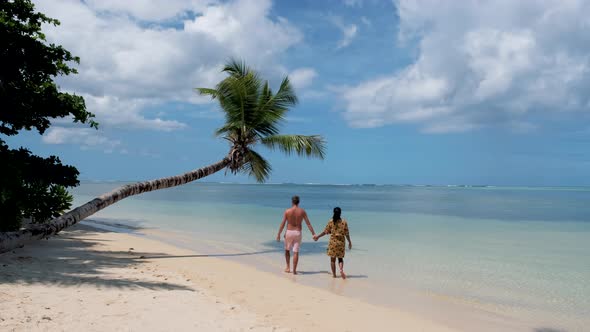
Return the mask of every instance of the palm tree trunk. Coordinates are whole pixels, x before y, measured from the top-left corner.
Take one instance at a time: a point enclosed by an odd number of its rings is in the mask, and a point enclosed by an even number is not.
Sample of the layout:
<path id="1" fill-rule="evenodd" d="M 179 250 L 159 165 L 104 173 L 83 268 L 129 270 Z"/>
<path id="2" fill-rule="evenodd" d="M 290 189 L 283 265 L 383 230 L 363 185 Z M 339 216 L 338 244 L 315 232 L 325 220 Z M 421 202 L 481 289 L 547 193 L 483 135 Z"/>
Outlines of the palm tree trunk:
<path id="1" fill-rule="evenodd" d="M 214 164 L 179 175 L 175 176 L 121 186 L 108 193 L 102 195 L 44 224 L 35 225 L 29 228 L 18 231 L 0 233 L 0 253 L 8 251 L 22 246 L 28 242 L 35 240 L 46 238 L 57 233 L 65 228 L 73 225 L 87 217 L 127 197 L 151 191 L 177 186 L 191 182 L 215 173 L 229 165 L 230 161 L 229 156 Z"/>

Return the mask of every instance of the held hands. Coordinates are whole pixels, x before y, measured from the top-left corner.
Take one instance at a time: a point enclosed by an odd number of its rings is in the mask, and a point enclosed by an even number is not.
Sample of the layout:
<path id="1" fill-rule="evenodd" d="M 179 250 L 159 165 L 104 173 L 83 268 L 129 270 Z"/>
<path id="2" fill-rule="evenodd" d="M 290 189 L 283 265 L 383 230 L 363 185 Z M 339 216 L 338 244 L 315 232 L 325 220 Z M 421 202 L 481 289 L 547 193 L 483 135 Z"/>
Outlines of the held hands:
<path id="1" fill-rule="evenodd" d="M 314 242 L 315 240 L 317 242 L 319 238 L 318 235 L 313 235 Z"/>

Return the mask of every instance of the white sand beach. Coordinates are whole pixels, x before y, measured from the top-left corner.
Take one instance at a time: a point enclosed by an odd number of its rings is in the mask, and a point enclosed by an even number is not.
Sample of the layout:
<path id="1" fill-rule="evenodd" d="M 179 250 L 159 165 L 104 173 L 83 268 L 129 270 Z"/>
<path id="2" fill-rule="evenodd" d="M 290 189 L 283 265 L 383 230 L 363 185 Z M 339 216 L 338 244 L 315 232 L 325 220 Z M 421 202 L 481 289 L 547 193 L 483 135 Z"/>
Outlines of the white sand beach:
<path id="1" fill-rule="evenodd" d="M 78 225 L 49 240 L 37 242 L 20 249 L 0 255 L 0 330 L 5 331 L 263 331 L 452 331 L 452 329 L 416 315 L 392 308 L 380 307 L 293 282 L 291 274 L 282 276 L 260 271 L 254 268 L 218 258 L 200 256 L 196 253 L 138 236 L 95 229 L 86 225 Z"/>

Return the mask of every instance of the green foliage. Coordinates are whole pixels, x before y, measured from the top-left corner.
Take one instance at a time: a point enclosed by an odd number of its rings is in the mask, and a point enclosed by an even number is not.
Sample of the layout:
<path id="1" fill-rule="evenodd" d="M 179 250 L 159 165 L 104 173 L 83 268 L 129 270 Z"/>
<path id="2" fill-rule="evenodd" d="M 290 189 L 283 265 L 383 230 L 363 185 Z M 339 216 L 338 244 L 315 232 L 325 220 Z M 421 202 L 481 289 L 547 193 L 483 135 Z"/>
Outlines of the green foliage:
<path id="1" fill-rule="evenodd" d="M 12 1 L 0 1 L 0 39 L 2 43 L 0 50 L 0 103 L 0 133 L 6 135 L 16 135 L 20 129 L 30 130 L 35 127 L 41 134 L 51 125 L 50 118 L 73 116 L 75 122 L 89 122 L 92 127 L 97 127 L 97 123 L 92 120 L 94 115 L 86 111 L 84 99 L 80 96 L 59 92 L 57 85 L 53 82 L 53 78 L 58 75 L 67 75 L 78 72 L 74 69 L 68 66 L 68 62 L 79 63 L 79 58 L 75 57 L 62 47 L 53 44 L 47 45 L 44 34 L 40 31 L 42 23 L 58 25 L 59 21 L 49 18 L 41 13 L 35 12 L 33 4 L 28 0 L 16 0 Z"/>
<path id="2" fill-rule="evenodd" d="M 310 136 L 298 135 L 280 135 L 280 126 L 285 120 L 285 115 L 298 101 L 288 77 L 284 78 L 277 92 L 273 93 L 267 81 L 263 81 L 258 74 L 243 63 L 235 60 L 230 60 L 222 70 L 230 75 L 220 82 L 214 89 L 208 88 L 198 88 L 197 91 L 202 95 L 206 95 L 218 100 L 225 117 L 225 124 L 216 131 L 216 135 L 223 137 L 232 144 L 230 170 L 234 172 L 243 172 L 252 176 L 259 182 L 263 182 L 267 179 L 272 169 L 269 163 L 259 154 L 252 150 L 253 146 L 260 143 L 272 149 L 277 149 L 288 154 L 295 153 L 300 156 L 314 157 L 322 159 L 325 157 L 325 141 L 321 136 L 315 135 Z"/>
<path id="3" fill-rule="evenodd" d="M 261 140 L 262 144 L 272 149 L 278 149 L 289 155 L 293 152 L 300 156 L 315 157 L 323 159 L 325 156 L 325 152 L 323 148 L 323 137 L 316 135 L 309 136 L 295 135 L 275 135 L 266 137 Z"/>
<path id="4" fill-rule="evenodd" d="M 0 231 L 6 231 L 18 229 L 23 218 L 31 218 L 33 222 L 42 222 L 59 215 L 64 211 L 69 208 L 72 198 L 64 188 L 74 186 L 79 183 L 77 179 L 78 172 L 75 167 L 63 165 L 57 157 L 53 156 L 46 158 L 33 155 L 27 150 L 23 148 L 12 150 L 4 143 L 0 141 L 0 160 L 7 161 L 0 163 L 0 187 Z"/>
<path id="5" fill-rule="evenodd" d="M 43 183 L 37 183 L 33 184 L 29 184 L 30 200 L 32 201 L 39 202 L 39 204 L 31 205 L 27 206 L 23 214 L 32 218 L 32 222 L 39 223 L 44 222 L 60 215 L 70 208 L 73 197 L 66 189 L 64 186 L 53 184 L 49 185 L 49 190 L 47 190 L 47 184 Z"/>
<path id="6" fill-rule="evenodd" d="M 41 30 L 42 24 L 60 25 L 58 21 L 35 11 L 31 0 L 5 0 L 0 2 L 0 85 L 0 134 L 9 136 L 18 134 L 22 130 L 36 129 L 41 135 L 50 127 L 52 119 L 72 116 L 74 122 L 88 123 L 92 127 L 97 128 L 98 124 L 93 120 L 94 114 L 87 112 L 83 98 L 74 94 L 62 93 L 53 80 L 56 76 L 73 74 L 77 71 L 67 63 L 78 63 L 79 59 L 60 46 L 48 44 Z M 78 185 L 78 172 L 74 167 L 63 165 L 57 157 L 44 158 L 32 155 L 30 151 L 22 148 L 14 150 L 9 149 L 4 140 L 0 138 L 0 231 L 19 229 L 22 218 L 29 218 L 38 223 L 58 215 L 70 206 L 72 198 L 64 188 Z"/>

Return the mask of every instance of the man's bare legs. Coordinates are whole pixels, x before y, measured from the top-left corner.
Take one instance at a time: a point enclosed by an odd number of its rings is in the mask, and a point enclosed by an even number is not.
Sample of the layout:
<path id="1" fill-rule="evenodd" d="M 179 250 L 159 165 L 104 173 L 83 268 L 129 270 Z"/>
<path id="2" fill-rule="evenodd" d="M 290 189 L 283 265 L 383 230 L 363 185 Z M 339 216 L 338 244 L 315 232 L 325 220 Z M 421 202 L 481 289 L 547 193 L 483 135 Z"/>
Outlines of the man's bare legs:
<path id="1" fill-rule="evenodd" d="M 291 272 L 290 265 L 290 252 L 289 250 L 285 250 L 285 253 L 286 267 L 284 271 L 284 272 L 289 273 Z M 294 252 L 293 255 L 293 274 L 297 274 L 297 268 L 299 256 L 299 254 L 298 252 Z"/>
<path id="2" fill-rule="evenodd" d="M 331 263 L 331 267 L 332 273 L 334 278 L 336 278 L 336 267 L 335 260 L 336 262 L 336 257 L 330 257 Z"/>
<path id="3" fill-rule="evenodd" d="M 293 255 L 293 274 L 296 275 L 297 273 L 297 269 L 299 254 L 298 252 L 294 252 Z"/>
<path id="4" fill-rule="evenodd" d="M 289 273 L 290 273 L 290 250 L 285 250 L 286 267 L 284 271 L 284 272 Z"/>

